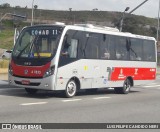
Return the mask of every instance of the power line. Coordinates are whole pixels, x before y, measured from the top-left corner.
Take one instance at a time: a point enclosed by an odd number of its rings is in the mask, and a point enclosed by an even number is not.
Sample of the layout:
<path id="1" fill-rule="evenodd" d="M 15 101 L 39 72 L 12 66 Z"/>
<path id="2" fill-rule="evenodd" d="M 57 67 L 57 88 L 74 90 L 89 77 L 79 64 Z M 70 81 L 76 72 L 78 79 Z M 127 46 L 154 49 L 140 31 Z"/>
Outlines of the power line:
<path id="1" fill-rule="evenodd" d="M 128 13 L 131 14 L 140 7 L 148 1 L 149 0 L 146 0 L 143 2 L 131 11 Z"/>

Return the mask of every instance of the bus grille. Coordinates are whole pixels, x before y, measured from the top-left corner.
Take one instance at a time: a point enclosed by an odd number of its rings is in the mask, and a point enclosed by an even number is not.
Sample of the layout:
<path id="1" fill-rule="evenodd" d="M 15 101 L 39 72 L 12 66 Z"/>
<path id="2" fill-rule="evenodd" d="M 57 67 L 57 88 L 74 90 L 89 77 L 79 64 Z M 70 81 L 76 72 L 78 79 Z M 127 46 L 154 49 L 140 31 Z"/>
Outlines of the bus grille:
<path id="1" fill-rule="evenodd" d="M 22 76 L 12 75 L 15 77 L 21 78 L 34 79 L 42 79 L 44 77 L 30 77 Z"/>
<path id="2" fill-rule="evenodd" d="M 23 85 L 21 81 L 13 81 L 17 84 L 20 85 L 33 86 L 39 86 L 41 84 L 39 83 L 33 83 L 33 82 L 28 85 L 24 84 Z"/>

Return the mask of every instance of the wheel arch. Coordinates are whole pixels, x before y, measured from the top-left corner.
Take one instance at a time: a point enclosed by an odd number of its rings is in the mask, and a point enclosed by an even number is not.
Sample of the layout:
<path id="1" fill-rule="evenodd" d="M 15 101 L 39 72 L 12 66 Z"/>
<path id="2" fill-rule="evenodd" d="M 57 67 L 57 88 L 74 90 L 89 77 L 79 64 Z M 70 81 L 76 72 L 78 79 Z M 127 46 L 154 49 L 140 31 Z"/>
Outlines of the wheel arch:
<path id="1" fill-rule="evenodd" d="M 78 77 L 75 76 L 73 77 L 69 80 L 74 80 L 77 85 L 77 90 L 80 90 L 81 86 L 80 81 Z"/>
<path id="2" fill-rule="evenodd" d="M 132 77 L 130 76 L 129 76 L 125 79 L 129 79 L 130 82 L 132 87 L 134 86 L 134 81 Z"/>

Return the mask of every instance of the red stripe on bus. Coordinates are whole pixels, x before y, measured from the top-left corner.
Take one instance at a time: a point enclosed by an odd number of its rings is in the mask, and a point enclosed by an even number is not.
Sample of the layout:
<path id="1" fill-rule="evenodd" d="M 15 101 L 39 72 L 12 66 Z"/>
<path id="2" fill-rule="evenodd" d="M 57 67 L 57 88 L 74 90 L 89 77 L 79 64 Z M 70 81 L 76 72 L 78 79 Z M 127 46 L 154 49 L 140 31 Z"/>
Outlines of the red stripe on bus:
<path id="1" fill-rule="evenodd" d="M 156 79 L 156 68 L 129 68 L 119 67 L 115 67 L 114 70 L 111 75 L 111 81 L 125 80 L 126 78 L 130 76 L 131 78 L 132 76 L 133 80 L 152 80 Z"/>
<path id="2" fill-rule="evenodd" d="M 51 63 L 50 62 L 45 65 L 41 66 L 23 66 L 17 65 L 12 61 L 11 60 L 11 65 L 13 70 L 13 74 L 17 76 L 30 77 L 43 77 L 43 76 L 47 69 L 49 69 Z"/>

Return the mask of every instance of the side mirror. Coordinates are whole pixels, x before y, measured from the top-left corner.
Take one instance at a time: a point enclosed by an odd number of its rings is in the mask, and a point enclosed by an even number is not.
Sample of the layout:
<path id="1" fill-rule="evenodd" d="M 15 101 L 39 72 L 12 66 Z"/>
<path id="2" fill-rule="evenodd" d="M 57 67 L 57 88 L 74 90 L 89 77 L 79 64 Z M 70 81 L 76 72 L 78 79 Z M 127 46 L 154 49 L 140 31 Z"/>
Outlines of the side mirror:
<path id="1" fill-rule="evenodd" d="M 8 50 L 5 52 L 9 53 L 12 53 L 12 50 Z"/>

